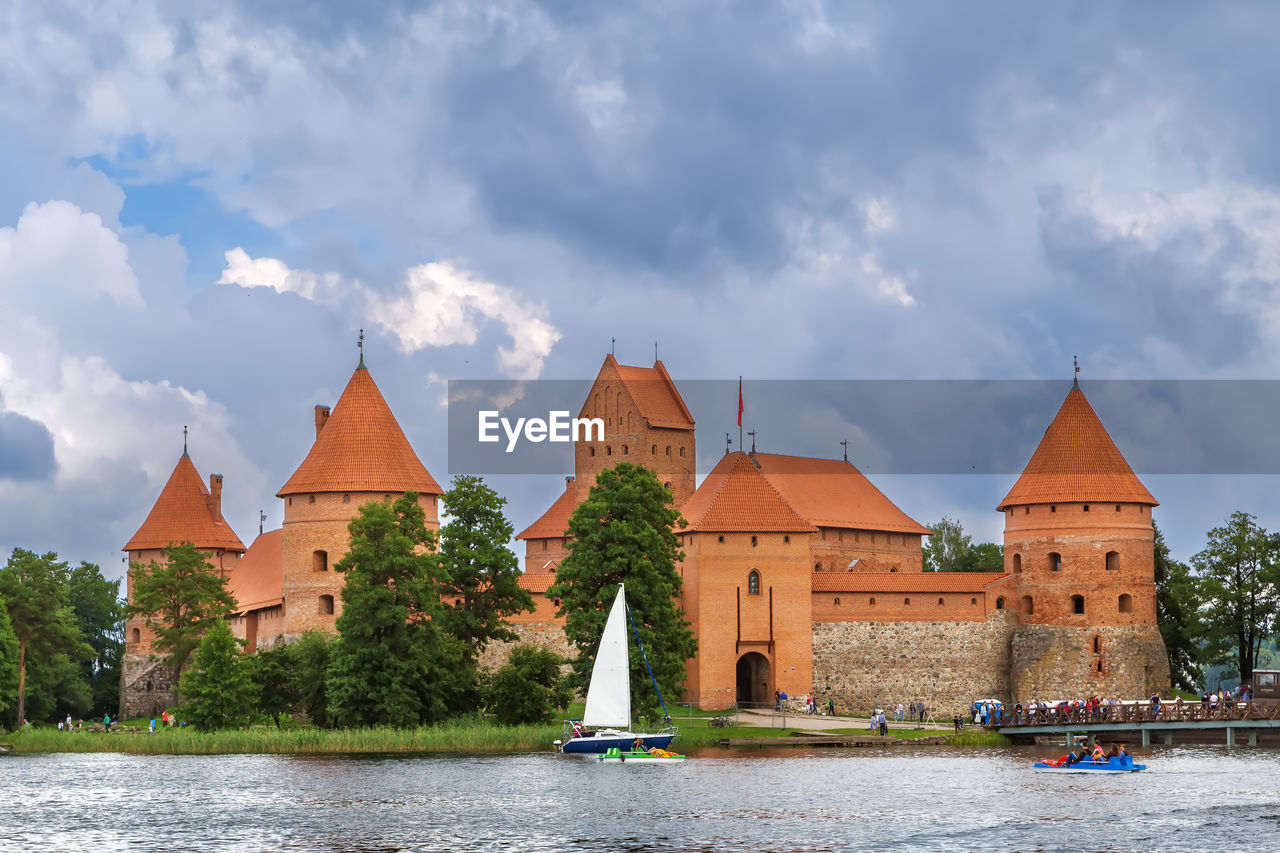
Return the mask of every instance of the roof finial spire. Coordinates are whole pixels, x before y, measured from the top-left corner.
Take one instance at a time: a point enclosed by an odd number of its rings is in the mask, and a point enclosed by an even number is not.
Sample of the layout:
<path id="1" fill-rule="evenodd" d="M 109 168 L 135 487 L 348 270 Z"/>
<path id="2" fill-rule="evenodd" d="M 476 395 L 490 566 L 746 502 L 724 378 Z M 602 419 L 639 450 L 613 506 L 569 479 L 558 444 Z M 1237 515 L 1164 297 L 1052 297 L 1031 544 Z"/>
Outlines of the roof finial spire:
<path id="1" fill-rule="evenodd" d="M 849 441 L 846 439 L 839 442 L 843 449 L 843 461 L 848 462 L 848 456 L 847 449 Z"/>
<path id="2" fill-rule="evenodd" d="M 611 355 L 616 355 L 616 337 L 611 337 Z"/>
<path id="3" fill-rule="evenodd" d="M 726 432 L 726 455 L 728 455 L 731 451 L 732 444 L 731 441 L 730 433 Z"/>
<path id="4" fill-rule="evenodd" d="M 266 512 L 260 509 L 260 519 L 259 534 L 262 535 L 265 521 L 267 518 Z"/>
<path id="5" fill-rule="evenodd" d="M 365 366 L 363 359 L 363 343 L 364 337 L 363 330 L 362 327 L 359 331 L 358 340 L 359 362 L 358 368 L 364 368 Z"/>
<path id="6" fill-rule="evenodd" d="M 658 355 L 658 342 L 656 339 L 654 343 L 655 353 L 655 364 L 659 361 Z"/>
<path id="7" fill-rule="evenodd" d="M 758 433 L 754 430 L 750 431 L 746 434 L 752 437 L 752 444 L 750 453 L 753 455 L 756 453 L 756 445 L 755 438 Z"/>
<path id="8" fill-rule="evenodd" d="M 1078 357 L 1073 355 L 1074 376 L 1073 383 L 1073 388 L 1079 388 L 1078 381 L 1080 370 L 1078 362 Z"/>
<path id="9" fill-rule="evenodd" d="M 188 456 L 188 428 L 185 424 L 183 428 L 184 442 L 183 455 L 184 457 Z"/>

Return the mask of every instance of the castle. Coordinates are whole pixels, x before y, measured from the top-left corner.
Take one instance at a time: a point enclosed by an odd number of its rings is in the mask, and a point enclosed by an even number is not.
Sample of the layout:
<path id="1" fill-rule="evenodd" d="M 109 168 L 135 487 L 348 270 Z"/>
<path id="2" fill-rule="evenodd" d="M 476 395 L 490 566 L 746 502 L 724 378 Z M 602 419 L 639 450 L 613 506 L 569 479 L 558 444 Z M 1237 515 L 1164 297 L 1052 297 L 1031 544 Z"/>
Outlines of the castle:
<path id="1" fill-rule="evenodd" d="M 516 536 L 525 543 L 523 586 L 534 595 L 536 609 L 511 620 L 523 640 L 570 652 L 548 590 L 567 551 L 566 522 L 601 470 L 624 460 L 646 465 L 668 487 L 686 522 L 681 531 L 682 607 L 698 640 L 698 655 L 688 662 L 685 700 L 713 709 L 745 702 L 771 702 L 775 690 L 833 698 L 839 708 L 860 712 L 889 701 L 921 700 L 950 713 L 979 697 L 1031 699 L 1092 695 L 1145 696 L 1169 688 L 1168 660 L 1156 622 L 1152 508 L 1158 504 L 1134 474 L 1077 385 L 1073 385 L 1020 477 L 997 506 L 1004 517 L 1005 572 L 922 572 L 921 546 L 929 530 L 908 516 L 847 461 L 740 451 L 727 453 L 698 485 L 694 420 L 661 360 L 648 367 L 620 365 L 612 355 L 606 357 L 580 413 L 605 421 L 604 439 L 574 445 L 574 475 L 547 511 Z M 250 650 L 289 641 L 309 629 L 332 631 L 341 606 L 341 578 L 330 567 L 347 552 L 347 525 L 363 503 L 415 491 L 431 527 L 438 527 L 439 486 L 419 460 L 362 360 L 332 411 L 315 407 L 316 443 L 277 496 L 286 501 L 283 529 L 264 532 L 246 549 L 221 516 L 222 477 L 213 474 L 207 489 L 185 451 L 142 527 L 124 548 L 132 564 L 160 558 L 169 542 L 190 541 L 207 554 L 238 602 L 232 627 Z M 121 715 L 147 714 L 173 700 L 168 674 L 158 663 L 143 619 L 127 623 Z M 506 649 L 491 647 L 484 663 L 498 663 Z"/>

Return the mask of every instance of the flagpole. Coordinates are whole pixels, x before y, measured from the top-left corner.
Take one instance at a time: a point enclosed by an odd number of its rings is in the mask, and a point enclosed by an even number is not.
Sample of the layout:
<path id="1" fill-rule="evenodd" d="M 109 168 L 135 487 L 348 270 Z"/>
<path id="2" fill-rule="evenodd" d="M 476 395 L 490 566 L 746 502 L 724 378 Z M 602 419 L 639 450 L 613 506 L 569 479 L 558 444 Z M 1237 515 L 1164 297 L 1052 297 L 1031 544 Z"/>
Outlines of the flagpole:
<path id="1" fill-rule="evenodd" d="M 739 446 L 741 451 L 743 447 L 742 426 L 742 415 L 744 411 L 742 389 L 742 377 L 740 374 L 739 381 L 738 419 L 738 424 L 740 433 Z"/>

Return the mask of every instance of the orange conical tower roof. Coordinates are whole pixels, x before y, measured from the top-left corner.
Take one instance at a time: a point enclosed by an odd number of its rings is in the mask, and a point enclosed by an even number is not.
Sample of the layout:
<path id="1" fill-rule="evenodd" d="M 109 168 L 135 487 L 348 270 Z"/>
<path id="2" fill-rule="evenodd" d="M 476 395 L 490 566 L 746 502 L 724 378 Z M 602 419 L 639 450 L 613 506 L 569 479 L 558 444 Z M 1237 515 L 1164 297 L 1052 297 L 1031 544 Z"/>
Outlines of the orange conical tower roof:
<path id="1" fill-rule="evenodd" d="M 763 474 L 756 459 L 742 451 L 726 454 L 682 508 L 682 515 L 687 521 L 686 530 L 711 531 L 811 532 L 817 529 L 798 514 Z"/>
<path id="2" fill-rule="evenodd" d="M 223 518 L 188 454 L 184 452 L 143 524 L 124 547 L 124 551 L 164 548 L 171 544 L 189 541 L 198 548 L 245 551 L 245 546 Z"/>
<path id="3" fill-rule="evenodd" d="M 300 493 L 366 491 L 401 492 L 412 491 L 422 494 L 443 495 L 443 491 L 416 455 L 362 360 L 325 423 L 306 458 L 278 493 L 278 498 Z"/>
<path id="4" fill-rule="evenodd" d="M 1014 505 L 1080 502 L 1158 504 L 1131 469 L 1077 384 L 1070 391 L 1020 477 L 998 507 L 1002 511 Z"/>

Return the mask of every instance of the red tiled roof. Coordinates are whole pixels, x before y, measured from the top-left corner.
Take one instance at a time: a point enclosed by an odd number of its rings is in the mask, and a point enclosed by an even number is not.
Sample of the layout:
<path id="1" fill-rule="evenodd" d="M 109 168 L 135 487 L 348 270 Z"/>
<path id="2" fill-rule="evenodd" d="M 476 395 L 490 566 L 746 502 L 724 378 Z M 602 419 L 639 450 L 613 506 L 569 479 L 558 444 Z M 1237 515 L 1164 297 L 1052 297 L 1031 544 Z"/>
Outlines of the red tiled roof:
<path id="1" fill-rule="evenodd" d="M 198 548 L 244 551 L 245 546 L 223 518 L 210 504 L 210 494 L 189 456 L 184 452 L 144 522 L 124 547 L 124 551 L 164 548 L 171 544 L 189 541 Z"/>
<path id="2" fill-rule="evenodd" d="M 756 458 L 765 477 L 797 512 L 815 526 L 912 533 L 928 535 L 930 530 L 909 517 L 881 492 L 853 465 L 847 461 L 763 453 L 756 453 Z"/>
<path id="3" fill-rule="evenodd" d="M 555 582 L 556 576 L 554 572 L 549 571 L 545 572 L 527 572 L 521 575 L 518 581 L 519 585 L 524 589 L 532 593 L 545 593 L 550 586 Z"/>
<path id="4" fill-rule="evenodd" d="M 614 367 L 641 415 L 651 427 L 685 430 L 693 430 L 696 423 L 662 362 L 657 360 L 652 368 L 620 365 L 611 353 L 606 359 L 606 364 Z"/>
<path id="5" fill-rule="evenodd" d="M 569 519 L 579 502 L 576 480 L 568 480 L 564 491 L 544 514 L 523 531 L 516 535 L 516 540 L 522 540 L 565 537 Z"/>
<path id="6" fill-rule="evenodd" d="M 985 572 L 911 572 L 907 573 L 865 572 L 838 572 L 816 572 L 811 574 L 812 590 L 820 592 L 962 592 L 979 591 L 1012 576 Z"/>
<path id="7" fill-rule="evenodd" d="M 687 522 L 686 530 L 717 531 L 762 531 L 810 532 L 817 529 L 799 515 L 761 472 L 755 461 L 742 451 L 725 455 L 685 504 L 681 512 Z"/>
<path id="8" fill-rule="evenodd" d="M 1159 504 L 1136 476 L 1079 388 L 1073 386 L 1021 475 L 999 506 L 1000 511 L 1014 505 L 1095 501 L 1102 503 L 1136 503 L 1154 506 Z"/>
<path id="9" fill-rule="evenodd" d="M 229 575 L 228 586 L 237 603 L 235 613 L 242 614 L 250 611 L 282 604 L 283 557 L 282 550 L 282 530 L 277 529 L 259 535 Z"/>
<path id="10" fill-rule="evenodd" d="M 413 492 L 440 495 L 443 491 L 418 458 L 367 369 L 362 364 L 356 370 L 303 462 L 277 494 L 278 498 L 300 493 L 362 491 Z"/>

